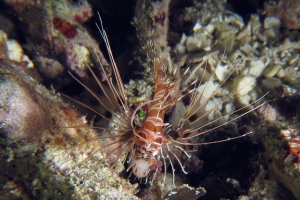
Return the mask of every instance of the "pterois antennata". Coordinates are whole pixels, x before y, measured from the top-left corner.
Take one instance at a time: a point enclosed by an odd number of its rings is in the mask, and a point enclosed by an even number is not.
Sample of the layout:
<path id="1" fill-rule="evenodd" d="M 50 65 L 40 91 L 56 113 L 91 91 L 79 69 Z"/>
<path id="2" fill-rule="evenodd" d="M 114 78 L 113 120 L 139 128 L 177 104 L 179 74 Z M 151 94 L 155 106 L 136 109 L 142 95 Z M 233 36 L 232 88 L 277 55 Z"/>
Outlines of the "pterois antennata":
<path id="1" fill-rule="evenodd" d="M 233 137 L 210 142 L 196 142 L 198 137 L 215 130 L 251 112 L 261 106 L 259 103 L 264 96 L 253 102 L 227 114 L 208 121 L 208 116 L 221 106 L 236 96 L 256 79 L 250 79 L 245 84 L 229 94 L 223 99 L 212 106 L 208 106 L 210 102 L 215 96 L 217 92 L 230 78 L 237 68 L 236 66 L 217 87 L 210 87 L 214 80 L 215 72 L 207 79 L 205 74 L 206 70 L 206 58 L 204 58 L 198 67 L 202 67 L 204 72 L 201 77 L 196 78 L 192 81 L 189 74 L 191 70 L 189 67 L 183 70 L 176 67 L 169 66 L 163 57 L 160 56 L 155 49 L 151 49 L 152 53 L 151 58 L 151 63 L 153 70 L 154 90 L 152 96 L 144 101 L 134 108 L 130 107 L 128 95 L 112 53 L 108 39 L 101 22 L 100 26 L 97 26 L 106 46 L 111 63 L 112 75 L 110 76 L 99 58 L 98 61 L 106 83 L 101 81 L 93 71 L 91 67 L 87 67 L 103 92 L 103 98 L 101 98 L 87 86 L 81 82 L 72 75 L 76 80 L 98 100 L 101 105 L 112 114 L 111 118 L 104 115 L 98 112 L 89 106 L 79 102 L 80 104 L 93 111 L 113 126 L 103 127 L 90 126 L 102 129 L 111 134 L 102 137 L 110 140 L 98 148 L 105 149 L 108 155 L 115 155 L 115 161 L 124 156 L 129 164 L 127 170 L 130 170 L 139 179 L 147 178 L 149 173 L 153 172 L 155 176 L 159 171 L 164 170 L 164 178 L 165 180 L 168 164 L 172 169 L 174 188 L 175 186 L 175 165 L 178 163 L 182 171 L 187 174 L 185 167 L 181 161 L 182 154 L 190 158 L 190 153 L 186 150 L 188 146 L 196 146 L 217 143 L 239 138 L 249 134 L 249 132 Z M 173 121 L 167 119 L 170 112 L 176 112 L 175 107 L 184 100 L 188 100 L 184 112 L 176 114 L 178 119 Z M 222 123 L 217 123 L 237 113 L 242 113 Z M 212 53 L 210 56 L 217 55 Z"/>

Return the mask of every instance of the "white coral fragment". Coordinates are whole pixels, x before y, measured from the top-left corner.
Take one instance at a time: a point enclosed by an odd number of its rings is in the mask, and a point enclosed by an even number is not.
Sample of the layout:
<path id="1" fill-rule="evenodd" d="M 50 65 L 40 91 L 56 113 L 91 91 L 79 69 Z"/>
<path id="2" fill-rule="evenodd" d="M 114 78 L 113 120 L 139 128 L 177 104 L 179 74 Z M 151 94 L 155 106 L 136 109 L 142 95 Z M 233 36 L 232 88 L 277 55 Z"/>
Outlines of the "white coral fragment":
<path id="1" fill-rule="evenodd" d="M 88 49 L 85 46 L 81 45 L 76 45 L 78 44 L 74 45 L 75 50 L 78 54 L 78 66 L 81 68 L 85 68 L 87 63 L 92 63 L 90 57 L 90 53 Z"/>
<path id="2" fill-rule="evenodd" d="M 265 63 L 261 60 L 251 60 L 249 63 L 249 69 L 248 74 L 253 75 L 251 76 L 257 77 L 261 75 L 263 71 L 266 67 Z"/>
<path id="3" fill-rule="evenodd" d="M 6 47 L 6 52 L 3 52 L 3 55 L 0 55 L 0 57 L 5 57 L 9 60 L 10 60 L 18 62 L 26 62 L 27 64 L 26 66 L 29 68 L 33 68 L 34 66 L 34 65 L 27 55 L 25 55 L 21 46 L 17 41 L 10 39 L 8 39 L 8 37 L 6 33 L 4 31 L 0 30 L 0 46 L 2 46 L 2 45 Z"/>
<path id="4" fill-rule="evenodd" d="M 202 28 L 202 26 L 198 21 L 194 26 L 193 31 L 196 32 Z"/>
<path id="5" fill-rule="evenodd" d="M 247 76 L 238 76 L 234 78 L 233 83 L 231 87 L 231 91 L 235 93 L 236 92 L 238 96 L 243 96 L 247 94 L 252 90 L 253 90 L 256 84 L 256 82 L 255 78 L 249 75 L 245 75 Z"/>
<path id="6" fill-rule="evenodd" d="M 277 64 L 274 65 L 273 63 L 272 65 L 270 65 L 264 70 L 263 74 L 266 78 L 270 78 L 276 75 L 278 71 L 282 68 L 282 66 Z"/>
<path id="7" fill-rule="evenodd" d="M 279 29 L 280 25 L 281 25 L 281 21 L 276 17 L 267 17 L 264 21 L 264 28 L 267 29 L 274 28 Z"/>
<path id="8" fill-rule="evenodd" d="M 264 21 L 264 29 L 265 27 L 264 35 L 268 38 L 273 39 L 277 39 L 279 34 L 279 29 L 281 25 L 281 23 L 279 19 L 275 17 L 267 17 Z"/>
<path id="9" fill-rule="evenodd" d="M 193 36 L 187 37 L 186 44 L 186 48 L 188 52 L 194 52 L 202 49 L 211 45 L 211 39 L 206 36 L 207 35 L 201 34 L 196 34 Z"/>
<path id="10" fill-rule="evenodd" d="M 216 69 L 215 72 L 215 74 L 218 80 L 221 82 L 225 81 L 226 77 L 230 74 L 231 70 L 232 69 L 229 69 L 228 65 L 223 65 L 219 64 Z"/>
<path id="11" fill-rule="evenodd" d="M 229 24 L 234 24 L 236 26 L 240 29 L 242 29 L 244 27 L 244 23 L 242 17 L 234 13 L 230 12 L 229 11 L 230 15 L 229 16 L 225 16 L 224 21 Z"/>

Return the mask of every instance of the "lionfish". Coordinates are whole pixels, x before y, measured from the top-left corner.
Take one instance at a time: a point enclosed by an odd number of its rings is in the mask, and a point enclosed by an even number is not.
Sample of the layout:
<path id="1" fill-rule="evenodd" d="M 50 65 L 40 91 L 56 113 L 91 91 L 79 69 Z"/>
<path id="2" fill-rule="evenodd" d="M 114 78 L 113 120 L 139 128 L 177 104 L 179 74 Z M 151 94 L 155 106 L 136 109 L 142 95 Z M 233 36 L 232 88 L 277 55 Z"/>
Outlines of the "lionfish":
<path id="1" fill-rule="evenodd" d="M 231 93 L 222 101 L 203 113 L 201 116 L 191 120 L 198 111 L 203 111 L 208 103 L 214 96 L 219 88 L 223 86 L 237 68 L 238 64 L 219 86 L 205 100 L 204 94 L 208 88 L 208 82 L 205 83 L 202 90 L 197 89 L 202 83 L 205 75 L 187 84 L 182 84 L 187 75 L 189 68 L 180 74 L 180 69 L 174 68 L 170 74 L 164 58 L 157 56 L 152 56 L 151 60 L 154 73 L 154 91 L 151 99 L 142 103 L 133 109 L 129 105 L 129 99 L 113 55 L 107 35 L 103 27 L 100 15 L 99 14 L 100 26 L 96 23 L 96 25 L 105 43 L 111 64 L 112 71 L 112 75 L 109 74 L 102 63 L 100 57 L 96 57 L 101 68 L 100 68 L 107 83 L 101 81 L 88 64 L 87 67 L 101 89 L 106 100 L 101 98 L 86 85 L 76 78 L 70 72 L 70 75 L 88 91 L 93 96 L 97 99 L 102 106 L 112 114 L 111 119 L 88 105 L 75 100 L 74 101 L 94 112 L 100 116 L 109 123 L 113 124 L 115 128 L 89 126 L 92 128 L 98 128 L 112 133 L 102 138 L 113 138 L 113 142 L 106 143 L 98 149 L 113 148 L 108 154 L 117 153 L 116 159 L 114 163 L 124 155 L 129 165 L 127 171 L 131 170 L 135 177 L 139 179 L 147 178 L 150 172 L 154 171 L 153 181 L 157 173 L 164 167 L 164 180 L 165 182 L 168 163 L 171 165 L 173 177 L 173 185 L 175 189 L 175 161 L 179 164 L 182 171 L 187 174 L 179 156 L 176 152 L 180 151 L 188 157 L 192 157 L 185 149 L 186 146 L 197 146 L 222 142 L 239 138 L 252 133 L 250 132 L 238 136 L 211 142 L 191 142 L 192 139 L 204 134 L 211 132 L 249 113 L 263 105 L 264 103 L 252 108 L 222 124 L 212 127 L 214 123 L 228 116 L 241 111 L 262 100 L 265 95 L 253 102 L 221 117 L 209 122 L 203 123 L 209 114 L 215 111 L 218 107 L 237 95 L 239 91 L 244 89 L 251 81 L 237 91 Z M 182 101 L 186 97 L 190 100 L 185 112 L 176 124 L 166 121 L 166 112 L 175 107 L 178 102 Z M 142 123 L 136 123 L 136 118 L 143 118 Z M 209 127 L 206 131 L 203 129 Z M 198 103 L 203 99 L 201 104 Z"/>

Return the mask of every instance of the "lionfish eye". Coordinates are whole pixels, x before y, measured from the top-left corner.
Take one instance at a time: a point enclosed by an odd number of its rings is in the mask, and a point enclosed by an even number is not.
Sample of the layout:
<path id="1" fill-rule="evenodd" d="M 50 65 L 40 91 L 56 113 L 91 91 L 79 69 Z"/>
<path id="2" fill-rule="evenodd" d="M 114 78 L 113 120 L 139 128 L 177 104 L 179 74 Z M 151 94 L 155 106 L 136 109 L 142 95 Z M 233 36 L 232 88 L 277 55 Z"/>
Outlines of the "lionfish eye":
<path id="1" fill-rule="evenodd" d="M 174 140 L 176 140 L 179 136 L 179 132 L 173 129 L 171 129 L 165 134 L 167 135 Z"/>
<path id="2" fill-rule="evenodd" d="M 146 114 L 144 111 L 140 111 L 139 110 L 138 115 L 140 118 L 145 118 Z"/>

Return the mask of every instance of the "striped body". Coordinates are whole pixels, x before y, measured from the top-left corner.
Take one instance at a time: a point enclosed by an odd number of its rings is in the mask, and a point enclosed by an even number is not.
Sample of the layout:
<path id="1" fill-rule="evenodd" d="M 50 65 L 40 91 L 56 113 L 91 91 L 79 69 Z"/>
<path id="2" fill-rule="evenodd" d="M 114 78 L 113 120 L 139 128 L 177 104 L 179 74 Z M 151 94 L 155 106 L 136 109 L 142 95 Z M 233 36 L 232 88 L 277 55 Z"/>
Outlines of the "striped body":
<path id="1" fill-rule="evenodd" d="M 163 144 L 166 144 L 170 141 L 166 137 L 163 132 L 163 128 L 168 125 L 168 123 L 164 123 L 165 113 L 168 108 L 172 107 L 172 99 L 169 94 L 169 90 L 172 90 L 174 86 L 167 77 L 165 71 L 160 66 L 159 59 L 154 59 L 153 64 L 155 76 L 155 86 L 153 100 L 152 102 L 143 126 L 135 130 L 136 137 L 135 142 L 135 160 L 142 160 L 148 163 L 149 167 L 148 172 L 150 171 L 151 166 L 156 165 L 160 162 L 159 152 Z M 141 177 L 135 171 L 135 169 L 133 169 L 134 174 L 138 177 Z M 149 174 L 144 172 L 143 175 L 147 176 Z"/>

